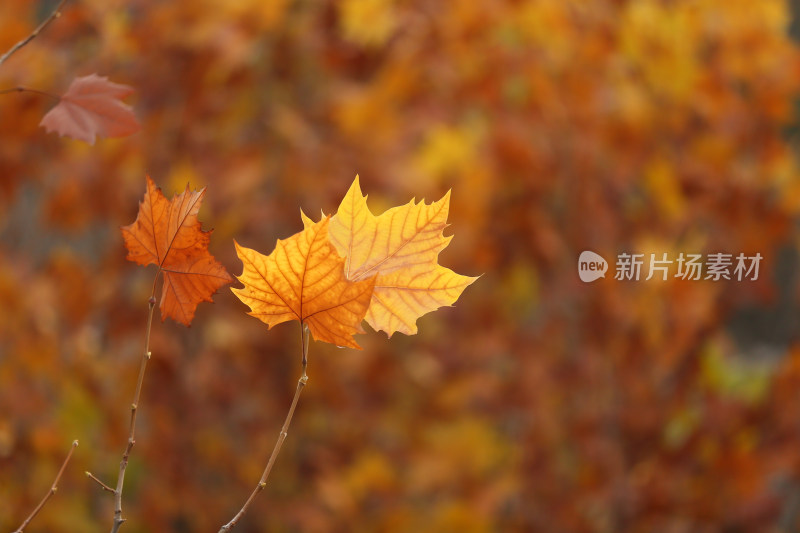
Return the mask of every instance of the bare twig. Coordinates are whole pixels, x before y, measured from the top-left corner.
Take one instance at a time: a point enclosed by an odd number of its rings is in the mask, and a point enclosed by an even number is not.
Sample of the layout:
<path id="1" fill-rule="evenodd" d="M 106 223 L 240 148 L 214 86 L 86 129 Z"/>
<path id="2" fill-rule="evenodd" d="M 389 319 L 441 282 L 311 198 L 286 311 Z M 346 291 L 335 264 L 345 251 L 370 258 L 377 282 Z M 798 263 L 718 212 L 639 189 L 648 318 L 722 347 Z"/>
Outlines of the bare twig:
<path id="1" fill-rule="evenodd" d="M 37 36 L 38 36 L 40 32 L 54 20 L 62 15 L 60 11 L 66 2 L 66 0 L 61 0 L 51 14 L 29 35 L 14 45 L 4 54 L 0 58 L 0 65 L 6 61 L 11 55 L 27 44 Z"/>
<path id="2" fill-rule="evenodd" d="M 125 520 L 122 516 L 122 494 L 125 474 L 130 454 L 135 442 L 135 428 L 140 397 L 147 363 L 151 356 L 149 349 L 150 335 L 153 316 L 156 303 L 155 293 L 158 277 L 161 272 L 159 269 L 153 283 L 152 293 L 148 301 L 148 316 L 146 330 L 144 351 L 142 357 L 133 401 L 131 405 L 131 411 L 128 440 L 120 464 L 116 488 L 112 490 L 115 496 L 115 504 L 114 519 L 111 533 L 116 533 Z"/>
<path id="3" fill-rule="evenodd" d="M 56 493 L 57 489 L 57 485 L 75 449 L 78 445 L 78 441 L 74 440 L 68 453 L 52 484 L 51 488 L 37 506 L 14 533 L 22 533 L 24 529 L 30 522 L 41 510 L 52 495 Z"/>
<path id="4" fill-rule="evenodd" d="M 294 397 L 281 430 L 266 467 L 257 485 L 248 498 L 243 506 L 230 522 L 221 527 L 218 533 L 225 533 L 232 530 L 245 513 L 259 492 L 263 490 L 266 486 L 266 482 L 269 475 L 288 433 L 288 429 L 292 419 L 301 393 L 308 381 L 306 372 L 307 366 L 307 356 L 309 336 L 309 332 L 308 328 L 305 324 L 301 324 L 302 362 L 302 374 L 298 381 Z"/>
<path id="5" fill-rule="evenodd" d="M 110 487 L 103 482 L 95 476 L 90 472 L 86 470 L 85 475 L 94 481 L 104 490 L 113 493 L 115 492 L 113 488 Z"/>
<path id="6" fill-rule="evenodd" d="M 35 89 L 24 87 L 19 86 L 16 87 L 0 90 L 0 95 L 12 93 L 17 92 L 28 92 L 46 96 L 58 100 L 62 99 L 60 96 L 52 93 Z"/>

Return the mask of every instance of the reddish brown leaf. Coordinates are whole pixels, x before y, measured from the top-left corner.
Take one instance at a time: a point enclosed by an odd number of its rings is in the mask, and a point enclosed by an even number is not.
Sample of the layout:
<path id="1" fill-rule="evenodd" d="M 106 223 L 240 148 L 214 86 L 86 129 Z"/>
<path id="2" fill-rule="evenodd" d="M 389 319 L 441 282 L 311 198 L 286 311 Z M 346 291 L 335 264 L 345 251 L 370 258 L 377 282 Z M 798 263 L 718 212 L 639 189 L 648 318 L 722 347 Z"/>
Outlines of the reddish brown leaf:
<path id="1" fill-rule="evenodd" d="M 211 231 L 203 231 L 197 216 L 205 191 L 189 191 L 188 185 L 184 192 L 174 196 L 170 202 L 147 176 L 147 191 L 139 209 L 135 222 L 122 228 L 125 245 L 129 252 L 127 259 L 142 265 L 157 264 L 164 277 L 160 307 L 163 321 L 167 316 L 187 326 L 191 323 L 197 304 L 202 301 L 212 301 L 211 296 L 221 287 L 232 282 L 232 278 L 225 269 L 208 251 Z"/>
<path id="2" fill-rule="evenodd" d="M 76 78 L 61 98 L 58 104 L 45 115 L 39 124 L 48 130 L 93 144 L 96 136 L 107 137 L 124 137 L 139 131 L 140 126 L 130 107 L 119 100 L 133 93 L 133 89 L 128 86 L 111 82 L 105 77 L 93 74 Z"/>

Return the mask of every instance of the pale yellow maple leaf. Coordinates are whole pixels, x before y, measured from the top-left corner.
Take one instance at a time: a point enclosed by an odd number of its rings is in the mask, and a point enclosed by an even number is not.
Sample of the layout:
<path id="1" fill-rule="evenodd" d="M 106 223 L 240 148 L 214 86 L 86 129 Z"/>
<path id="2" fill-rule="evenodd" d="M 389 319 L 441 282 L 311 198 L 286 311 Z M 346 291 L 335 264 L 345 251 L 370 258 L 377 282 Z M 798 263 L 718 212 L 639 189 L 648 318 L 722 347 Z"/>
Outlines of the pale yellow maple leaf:
<path id="1" fill-rule="evenodd" d="M 416 320 L 421 316 L 440 307 L 452 305 L 466 288 L 478 278 L 460 275 L 438 264 L 438 255 L 449 243 L 452 237 L 445 237 L 442 232 L 447 226 L 450 192 L 438 201 L 428 204 L 411 200 L 408 204 L 390 209 L 376 217 L 369 209 L 357 176 L 340 205 L 337 214 L 331 219 L 329 231 L 330 240 L 340 255 L 345 258 L 344 275 L 348 280 L 359 281 L 376 277 L 372 298 L 365 318 L 373 329 L 385 331 L 390 337 L 396 331 L 409 335 L 417 332 Z M 304 225 L 314 224 L 303 214 Z"/>

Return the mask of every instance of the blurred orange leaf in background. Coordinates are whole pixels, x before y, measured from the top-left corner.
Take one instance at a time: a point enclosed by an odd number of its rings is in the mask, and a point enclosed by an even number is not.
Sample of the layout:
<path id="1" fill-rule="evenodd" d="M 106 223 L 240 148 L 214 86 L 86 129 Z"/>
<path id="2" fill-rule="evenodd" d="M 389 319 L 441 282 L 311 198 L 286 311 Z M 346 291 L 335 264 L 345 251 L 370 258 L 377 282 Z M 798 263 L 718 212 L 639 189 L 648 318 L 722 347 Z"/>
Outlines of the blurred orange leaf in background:
<path id="1" fill-rule="evenodd" d="M 129 86 L 110 82 L 107 77 L 92 74 L 87 76 L 75 78 L 56 106 L 51 109 L 42 119 L 40 123 L 49 132 L 54 131 L 63 136 L 69 136 L 94 145 L 96 136 L 107 137 L 123 137 L 139 132 L 140 126 L 131 108 L 119 100 L 135 91 Z"/>

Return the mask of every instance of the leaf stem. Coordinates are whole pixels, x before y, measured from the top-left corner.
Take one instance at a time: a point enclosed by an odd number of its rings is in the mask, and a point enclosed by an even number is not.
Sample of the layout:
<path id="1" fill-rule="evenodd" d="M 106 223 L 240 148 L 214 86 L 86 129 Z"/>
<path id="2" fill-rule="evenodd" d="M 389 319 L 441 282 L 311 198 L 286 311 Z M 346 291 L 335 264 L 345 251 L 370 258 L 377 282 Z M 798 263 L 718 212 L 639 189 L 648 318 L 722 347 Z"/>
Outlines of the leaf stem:
<path id="1" fill-rule="evenodd" d="M 307 325 L 301 323 L 302 366 L 303 370 L 302 374 L 298 381 L 295 393 L 290 407 L 276 443 L 271 454 L 265 469 L 257 485 L 248 498 L 243 506 L 230 522 L 221 527 L 218 533 L 225 533 L 231 531 L 243 516 L 259 492 L 261 492 L 266 486 L 266 482 L 269 475 L 284 442 L 288 434 L 288 429 L 292 420 L 300 395 L 308 381 L 308 377 L 306 373 L 309 332 Z"/>
<path id="2" fill-rule="evenodd" d="M 30 522 L 40 511 L 44 506 L 51 496 L 55 494 L 57 490 L 57 485 L 75 449 L 78 445 L 78 441 L 74 440 L 69 451 L 56 476 L 49 491 L 48 491 L 44 497 L 28 517 L 24 521 L 14 533 L 22 533 L 24 529 Z"/>
<path id="3" fill-rule="evenodd" d="M 301 379 L 305 379 L 307 382 L 307 376 L 306 372 L 307 368 L 307 358 L 309 343 L 309 329 L 307 325 L 301 323 L 301 332 L 302 354 L 302 370 L 303 370 Z"/>
<path id="4" fill-rule="evenodd" d="M 126 519 L 122 518 L 122 496 L 125 474 L 130 454 L 135 442 L 135 428 L 139 403 L 146 367 L 151 355 L 149 348 L 152 321 L 156 302 L 155 294 L 157 281 L 160 271 L 156 273 L 153 285 L 152 292 L 148 302 L 148 316 L 146 328 L 145 345 L 141 360 L 137 382 L 133 401 L 131 405 L 131 411 L 128 440 L 120 464 L 116 487 L 113 491 L 115 499 L 114 522 L 110 533 L 116 533 Z"/>
<path id="5" fill-rule="evenodd" d="M 12 54 L 16 52 L 32 40 L 39 35 L 39 33 L 55 19 L 61 16 L 61 12 L 60 11 L 66 2 L 66 0 L 61 0 L 51 14 L 37 27 L 33 31 L 30 35 L 18 42 L 0 57 L 0 65 L 6 61 Z"/>

